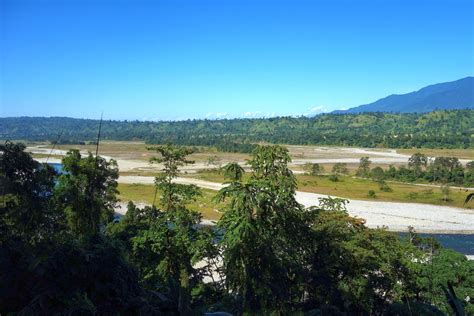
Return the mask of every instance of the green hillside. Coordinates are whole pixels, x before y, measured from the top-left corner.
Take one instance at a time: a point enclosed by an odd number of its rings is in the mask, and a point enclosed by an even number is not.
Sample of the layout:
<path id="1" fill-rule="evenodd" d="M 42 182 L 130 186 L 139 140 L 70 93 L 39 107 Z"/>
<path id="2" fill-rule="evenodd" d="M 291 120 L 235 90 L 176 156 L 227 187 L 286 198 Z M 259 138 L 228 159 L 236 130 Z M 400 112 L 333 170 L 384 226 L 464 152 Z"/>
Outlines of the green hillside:
<path id="1" fill-rule="evenodd" d="M 217 145 L 228 151 L 250 151 L 248 143 L 263 142 L 307 145 L 308 144 L 400 148 L 422 147 L 431 148 L 474 148 L 473 136 L 474 132 L 474 110 L 447 110 L 420 114 L 412 113 L 397 114 L 389 113 L 341 114 L 324 114 L 313 117 L 286 117 L 255 119 L 193 120 L 171 122 L 103 121 L 102 138 L 110 140 L 144 140 L 150 143 L 165 143 L 170 142 L 181 145 Z M 0 138 L 42 141 L 54 141 L 62 131 L 61 142 L 93 141 L 96 137 L 99 124 L 98 120 L 77 119 L 60 117 L 45 118 L 35 117 L 18 117 L 16 118 L 0 118 Z"/>

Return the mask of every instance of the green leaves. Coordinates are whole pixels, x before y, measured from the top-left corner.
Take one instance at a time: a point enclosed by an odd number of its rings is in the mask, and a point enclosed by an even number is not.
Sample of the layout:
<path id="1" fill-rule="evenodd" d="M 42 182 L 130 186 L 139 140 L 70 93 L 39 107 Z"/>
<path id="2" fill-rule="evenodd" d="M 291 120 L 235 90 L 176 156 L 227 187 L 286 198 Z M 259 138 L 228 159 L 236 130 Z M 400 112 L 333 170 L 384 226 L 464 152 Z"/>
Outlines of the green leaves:
<path id="1" fill-rule="evenodd" d="M 370 169 L 371 159 L 370 161 L 369 157 L 361 157 L 360 160 L 359 166 L 356 172 L 356 174 L 357 176 L 366 177 L 370 174 Z"/>
<path id="2" fill-rule="evenodd" d="M 18 143 L 7 142 L 0 147 L 0 241 L 10 238 L 20 238 L 30 243 L 37 243 L 52 236 L 62 228 L 58 221 L 61 217 L 61 212 L 49 207 L 51 201 L 56 173 L 50 165 L 37 163 L 25 150 L 25 145 Z"/>
<path id="3" fill-rule="evenodd" d="M 474 193 L 471 193 L 467 195 L 464 202 L 464 206 L 467 206 L 470 202 L 474 200 Z"/>
<path id="4" fill-rule="evenodd" d="M 116 201 L 117 166 L 114 162 L 90 155 L 84 157 L 77 151 L 70 151 L 64 161 L 64 171 L 55 187 L 53 170 L 35 162 L 24 151 L 24 146 L 9 144 L 1 148 L 2 185 L 8 198 L 0 213 L 0 313 L 76 313 L 121 314 L 199 314 L 213 310 L 226 310 L 240 314 L 290 314 L 339 313 L 369 315 L 440 314 L 433 304 L 446 313 L 450 312 L 448 300 L 458 309 L 473 315 L 474 263 L 461 254 L 443 248 L 432 239 L 421 238 L 410 228 L 407 241 L 400 241 L 397 235 L 382 229 L 368 229 L 363 219 L 352 217 L 346 212 L 347 201 L 328 197 L 320 200 L 320 206 L 305 210 L 295 199 L 296 181 L 287 165 L 289 158 L 286 149 L 278 146 L 257 146 L 249 162 L 251 173 L 244 180 L 242 167 L 236 164 L 228 164 L 224 170 L 229 181 L 216 197 L 216 201 L 226 201 L 218 227 L 202 227 L 200 213 L 187 209 L 188 202 L 196 199 L 201 191 L 195 186 L 177 184 L 172 181 L 179 173 L 179 167 L 189 162 L 185 155 L 190 152 L 168 145 L 156 150 L 162 155 L 156 159 L 165 167 L 155 182 L 159 189 L 161 210 L 154 206 L 141 209 L 130 203 L 126 214 L 120 222 L 108 224 L 104 235 L 99 227 L 106 222 Z M 446 299 L 442 288 L 452 284 Z"/>
<path id="5" fill-rule="evenodd" d="M 233 163 L 229 163 L 223 167 L 224 173 L 224 179 L 228 179 L 232 182 L 234 182 L 241 181 L 243 176 L 245 172 L 243 168 L 237 163 L 235 162 L 231 162 Z"/>
<path id="6" fill-rule="evenodd" d="M 173 180 L 178 176 L 180 167 L 193 162 L 187 159 L 187 155 L 191 154 L 192 150 L 171 145 L 147 148 L 160 153 L 160 157 L 151 158 L 151 162 L 159 163 L 163 165 L 162 173 L 156 177 L 155 184 L 162 194 L 160 198 L 160 204 L 164 209 L 157 212 L 157 216 L 149 217 L 145 214 L 144 220 L 145 224 L 131 240 L 133 257 L 147 286 L 151 288 L 161 285 L 172 297 L 175 310 L 182 314 L 190 314 L 191 306 L 191 290 L 200 283 L 199 273 L 192 265 L 213 252 L 212 240 L 206 231 L 198 229 L 201 218 L 200 214 L 187 209 L 186 205 L 201 195 L 201 190 L 195 185 L 174 184 Z"/>
<path id="7" fill-rule="evenodd" d="M 295 200 L 296 180 L 286 164 L 290 161 L 287 149 L 279 146 L 257 146 L 248 162 L 252 170 L 249 181 L 245 183 L 240 182 L 239 170 L 240 166 L 229 165 L 228 170 L 233 180 L 228 186 L 220 190 L 217 196 L 217 201 L 230 200 L 218 225 L 223 232 L 222 244 L 226 282 L 230 291 L 242 297 L 243 311 L 252 312 L 269 310 L 282 311 L 298 292 L 296 280 L 300 245 L 297 244 L 298 236 L 304 234 L 303 209 Z"/>
<path id="8" fill-rule="evenodd" d="M 109 222 L 113 219 L 114 210 L 117 200 L 116 194 L 118 193 L 117 188 L 118 170 L 117 163 L 113 160 L 108 161 L 100 156 L 95 157 L 90 153 L 84 158 L 78 150 L 70 150 L 63 160 L 63 170 L 66 172 L 58 177 L 58 183 L 54 191 L 54 199 L 56 207 L 65 211 L 67 219 L 68 225 L 73 233 L 83 237 L 95 234 L 99 231 L 100 226 Z"/>
<path id="9" fill-rule="evenodd" d="M 150 159 L 150 163 L 159 163 L 164 165 L 163 172 L 166 177 L 159 180 L 164 181 L 171 182 L 171 179 L 177 177 L 179 171 L 179 167 L 183 166 L 187 164 L 192 164 L 195 162 L 185 158 L 194 152 L 191 148 L 176 146 L 169 144 L 166 145 L 162 146 L 147 147 L 148 150 L 157 152 L 162 156 L 158 157 L 154 157 Z"/>

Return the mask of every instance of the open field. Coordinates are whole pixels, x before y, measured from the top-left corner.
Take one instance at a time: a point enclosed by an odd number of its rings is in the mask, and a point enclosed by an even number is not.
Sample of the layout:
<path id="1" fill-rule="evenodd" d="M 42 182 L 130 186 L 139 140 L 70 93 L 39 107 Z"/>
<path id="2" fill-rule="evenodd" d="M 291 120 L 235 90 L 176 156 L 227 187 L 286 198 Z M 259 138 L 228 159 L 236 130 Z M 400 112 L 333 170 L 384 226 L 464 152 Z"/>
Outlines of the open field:
<path id="1" fill-rule="evenodd" d="M 309 192 L 331 195 L 335 195 L 350 199 L 383 201 L 420 203 L 446 206 L 463 207 L 465 198 L 468 193 L 463 189 L 450 189 L 449 201 L 444 201 L 442 191 L 438 188 L 430 188 L 407 184 L 391 183 L 387 182 L 388 186 L 394 191 L 386 192 L 380 190 L 380 184 L 368 179 L 356 179 L 348 176 L 338 177 L 339 181 L 335 182 L 331 181 L 328 176 L 319 176 L 297 175 L 299 190 Z M 369 198 L 367 194 L 369 190 L 373 190 L 376 194 L 375 198 Z"/>
<path id="2" fill-rule="evenodd" d="M 120 191 L 119 198 L 122 202 L 135 201 L 133 202 L 144 203 L 150 205 L 153 203 L 155 192 L 155 185 L 139 184 L 130 184 L 120 183 L 118 187 L 119 193 Z M 212 200 L 216 193 L 215 191 L 207 189 L 201 189 L 202 193 L 202 196 L 198 197 L 197 200 L 189 205 L 190 209 L 200 212 L 205 219 L 215 220 L 219 219 L 221 215 L 217 210 L 224 206 L 221 204 L 217 204 Z M 158 190 L 155 205 L 160 208 L 159 201 L 160 193 Z"/>

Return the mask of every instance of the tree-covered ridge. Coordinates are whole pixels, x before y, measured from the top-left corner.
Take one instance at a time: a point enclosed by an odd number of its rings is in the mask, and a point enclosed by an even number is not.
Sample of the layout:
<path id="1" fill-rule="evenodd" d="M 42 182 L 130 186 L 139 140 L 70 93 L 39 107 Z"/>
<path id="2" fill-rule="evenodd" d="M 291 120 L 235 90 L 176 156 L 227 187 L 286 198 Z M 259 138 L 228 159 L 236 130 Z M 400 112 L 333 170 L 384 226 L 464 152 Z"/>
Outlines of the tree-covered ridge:
<path id="1" fill-rule="evenodd" d="M 375 147 L 406 148 L 416 147 L 439 148 L 474 148 L 474 110 L 451 110 L 426 113 L 404 113 L 324 114 L 313 117 L 285 117 L 254 119 L 192 120 L 172 122 L 105 121 L 102 128 L 102 138 L 110 140 L 144 140 L 150 143 L 172 143 L 181 145 L 214 146 L 223 151 L 236 151 L 249 152 L 254 148 L 248 144 L 259 142 L 310 145 L 308 144 Z M 62 131 L 60 142 L 92 141 L 96 138 L 99 120 L 76 119 L 59 117 L 41 118 L 19 117 L 21 118 L 0 118 L 0 139 L 16 139 L 46 141 L 55 141 Z"/>

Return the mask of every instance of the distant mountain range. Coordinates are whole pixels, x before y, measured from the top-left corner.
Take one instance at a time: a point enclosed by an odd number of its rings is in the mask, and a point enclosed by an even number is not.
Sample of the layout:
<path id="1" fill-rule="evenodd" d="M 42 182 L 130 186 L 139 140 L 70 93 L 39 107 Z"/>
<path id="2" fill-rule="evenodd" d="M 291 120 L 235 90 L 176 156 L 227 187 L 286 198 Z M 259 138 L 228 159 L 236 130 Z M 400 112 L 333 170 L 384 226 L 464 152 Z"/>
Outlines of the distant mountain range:
<path id="1" fill-rule="evenodd" d="M 411 113 L 416 112 L 420 113 L 438 110 L 465 109 L 474 109 L 474 77 L 467 77 L 455 81 L 435 84 L 427 86 L 417 91 L 405 94 L 398 95 L 394 94 L 378 100 L 372 103 L 362 105 L 345 110 L 334 111 L 334 113 L 351 113 L 374 112 L 390 112 Z"/>

